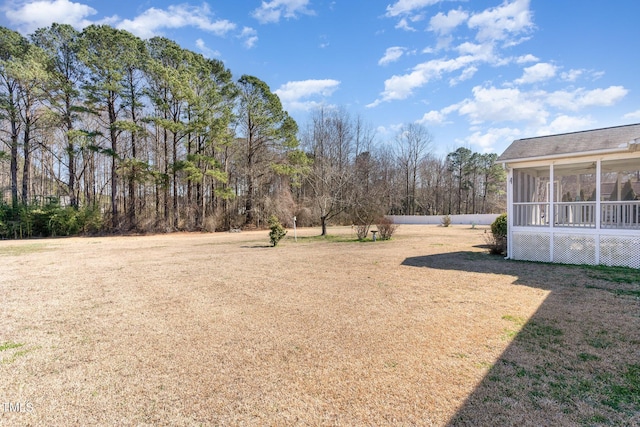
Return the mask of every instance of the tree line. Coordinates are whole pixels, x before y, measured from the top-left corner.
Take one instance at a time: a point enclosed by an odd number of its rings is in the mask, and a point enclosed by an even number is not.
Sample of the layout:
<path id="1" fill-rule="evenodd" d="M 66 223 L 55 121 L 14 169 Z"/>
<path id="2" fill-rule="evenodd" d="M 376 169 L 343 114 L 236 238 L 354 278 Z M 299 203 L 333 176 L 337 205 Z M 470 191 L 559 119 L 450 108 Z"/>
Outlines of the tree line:
<path id="1" fill-rule="evenodd" d="M 504 209 L 504 172 L 495 162 L 497 155 L 476 153 L 461 147 L 442 158 L 433 154 L 432 136 L 422 124 L 405 124 L 391 141 L 379 141 L 372 126 L 341 108 L 320 107 L 301 128 L 283 108 L 279 99 L 259 77 L 244 75 L 236 80 L 222 62 L 188 50 L 161 36 L 143 40 L 128 32 L 103 25 L 92 25 L 79 32 L 69 25 L 55 24 L 26 36 L 0 26 L 0 235 L 15 235 L 17 226 L 27 235 L 47 233 L 36 228 L 39 220 L 43 229 L 58 223 L 57 235 L 92 230 L 119 232 L 138 231 L 209 230 L 265 226 L 271 214 L 290 226 L 295 215 L 300 225 L 321 225 L 324 233 L 329 221 L 358 224 L 371 223 L 385 214 L 444 214 L 498 212 Z"/>

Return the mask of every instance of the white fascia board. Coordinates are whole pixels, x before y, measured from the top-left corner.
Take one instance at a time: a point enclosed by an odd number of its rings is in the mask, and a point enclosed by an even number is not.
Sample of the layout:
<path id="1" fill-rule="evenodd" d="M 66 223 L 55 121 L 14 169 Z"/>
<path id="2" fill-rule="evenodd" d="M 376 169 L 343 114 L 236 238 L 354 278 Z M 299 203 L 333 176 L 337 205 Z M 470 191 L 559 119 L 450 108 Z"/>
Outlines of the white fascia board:
<path id="1" fill-rule="evenodd" d="M 604 150 L 584 151 L 577 153 L 555 154 L 546 156 L 532 157 L 524 157 L 517 159 L 499 160 L 495 163 L 501 163 L 507 166 L 512 163 L 527 163 L 552 160 L 584 158 L 595 156 L 600 156 L 604 154 L 611 154 L 624 153 L 630 151 L 628 145 L 624 147 L 616 150 L 608 149 Z"/>

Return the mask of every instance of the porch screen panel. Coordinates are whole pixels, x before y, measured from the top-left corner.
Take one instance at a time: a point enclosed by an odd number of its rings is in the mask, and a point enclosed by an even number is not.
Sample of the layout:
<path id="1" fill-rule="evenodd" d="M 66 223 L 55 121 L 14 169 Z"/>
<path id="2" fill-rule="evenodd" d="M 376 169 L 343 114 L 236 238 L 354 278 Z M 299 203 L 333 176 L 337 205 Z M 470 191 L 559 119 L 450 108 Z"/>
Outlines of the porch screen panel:
<path id="1" fill-rule="evenodd" d="M 612 229 L 640 229 L 640 158 L 622 160 L 608 161 L 602 161 L 601 186 L 601 227 Z"/>
<path id="2" fill-rule="evenodd" d="M 548 186 L 549 178 L 546 173 L 542 173 L 537 169 L 516 169 L 513 173 L 513 204 L 514 226 L 543 226 L 548 225 Z"/>
<path id="3" fill-rule="evenodd" d="M 584 162 L 572 164 L 562 165 L 554 168 L 555 191 L 554 220 L 555 227 L 595 228 L 596 198 L 596 176 L 595 172 L 596 166 L 595 162 Z"/>

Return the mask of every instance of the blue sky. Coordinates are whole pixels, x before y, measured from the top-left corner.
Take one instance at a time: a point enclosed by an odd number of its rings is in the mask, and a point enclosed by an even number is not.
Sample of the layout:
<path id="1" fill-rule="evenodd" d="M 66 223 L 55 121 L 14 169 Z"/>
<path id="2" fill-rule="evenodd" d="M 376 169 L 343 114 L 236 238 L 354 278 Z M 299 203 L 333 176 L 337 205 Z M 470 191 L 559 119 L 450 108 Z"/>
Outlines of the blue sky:
<path id="1" fill-rule="evenodd" d="M 378 142 L 391 141 L 403 124 L 418 122 L 426 125 L 433 137 L 432 150 L 441 155 L 463 146 L 479 152 L 502 152 L 513 139 L 640 122 L 640 49 L 639 2 L 635 0 L 583 1 L 567 0 L 280 0 L 192 1 L 0 0 L 0 25 L 28 34 L 53 22 L 69 23 L 79 29 L 93 23 L 105 23 L 130 31 L 145 39 L 159 34 L 174 40 L 185 48 L 222 60 L 238 79 L 243 74 L 252 74 L 267 82 L 302 128 L 307 122 L 310 112 L 319 106 L 342 107 L 353 116 L 359 115 L 376 130 Z"/>

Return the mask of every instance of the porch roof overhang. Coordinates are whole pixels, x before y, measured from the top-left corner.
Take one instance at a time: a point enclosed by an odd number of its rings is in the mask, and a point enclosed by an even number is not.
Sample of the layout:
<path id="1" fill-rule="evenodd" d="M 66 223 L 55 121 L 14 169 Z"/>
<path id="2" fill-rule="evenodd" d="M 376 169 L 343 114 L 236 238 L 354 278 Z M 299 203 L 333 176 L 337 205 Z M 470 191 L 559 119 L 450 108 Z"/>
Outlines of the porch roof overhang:
<path id="1" fill-rule="evenodd" d="M 591 157 L 597 157 L 614 154 L 630 153 L 636 151 L 640 151 L 640 149 L 636 150 L 624 149 L 615 149 L 611 150 L 597 150 L 585 152 L 576 152 L 569 156 L 567 155 L 554 155 L 534 157 L 520 158 L 505 160 L 499 159 L 496 161 L 508 167 L 512 164 L 529 163 L 537 162 L 538 163 L 551 163 L 555 161 L 566 159 L 572 159 L 577 161 L 583 159 L 587 159 Z"/>
<path id="2" fill-rule="evenodd" d="M 522 139 L 514 141 L 496 161 L 507 167 L 511 164 L 516 164 L 534 162 L 552 162 L 564 159 L 576 159 L 611 155 L 640 152 L 640 124 L 609 128 Z"/>

